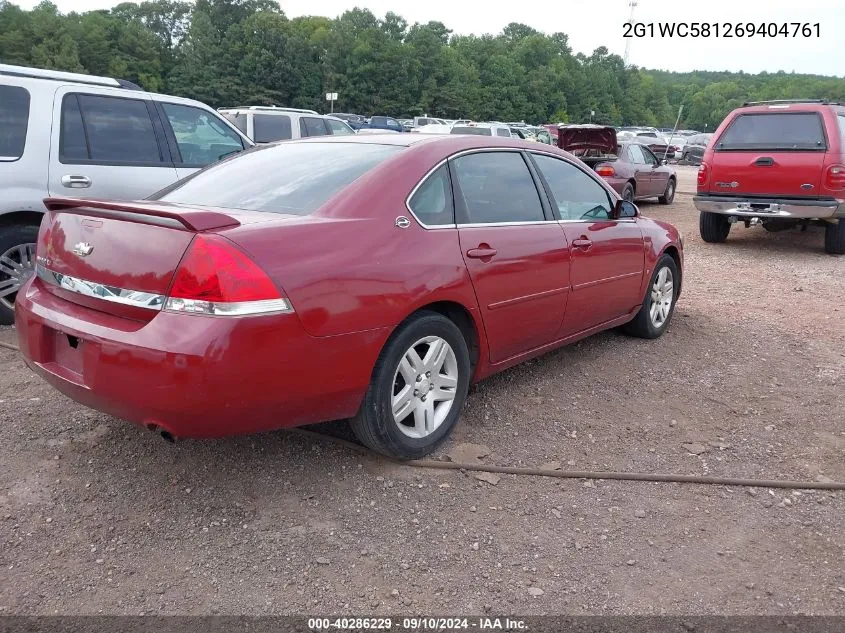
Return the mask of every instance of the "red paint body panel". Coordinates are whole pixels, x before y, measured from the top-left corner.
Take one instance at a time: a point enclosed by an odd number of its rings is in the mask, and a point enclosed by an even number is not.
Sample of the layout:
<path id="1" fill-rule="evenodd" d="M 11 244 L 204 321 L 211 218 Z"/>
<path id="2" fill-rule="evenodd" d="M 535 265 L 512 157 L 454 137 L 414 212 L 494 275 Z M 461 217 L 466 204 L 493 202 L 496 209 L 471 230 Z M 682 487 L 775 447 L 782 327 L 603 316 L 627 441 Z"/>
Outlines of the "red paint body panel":
<path id="1" fill-rule="evenodd" d="M 478 341 L 474 381 L 521 361 L 631 318 L 642 299 L 655 261 L 668 248 L 675 248 L 682 264 L 680 237 L 673 227 L 641 217 L 616 221 L 569 223 L 551 221 L 521 226 L 424 227 L 411 220 L 409 228 L 396 228 L 397 216 L 413 217 L 404 203 L 412 189 L 435 165 L 462 151 L 494 147 L 536 149 L 535 143 L 490 137 L 397 135 L 389 137 L 327 138 L 302 142 L 388 143 L 408 146 L 338 193 L 312 215 L 303 217 L 224 210 L 201 216 L 212 231 L 234 243 L 270 277 L 296 311 L 262 316 L 224 317 L 127 308 L 55 289 L 36 277 L 22 288 L 16 303 L 18 338 L 28 363 L 60 391 L 89 406 L 140 424 L 154 424 L 178 436 L 209 437 L 297 425 L 352 416 L 359 409 L 377 358 L 389 336 L 403 320 L 424 306 L 451 304 L 466 311 Z M 48 212 L 41 232 L 52 269 L 95 282 L 165 294 L 195 230 L 163 227 L 143 217 L 148 203 L 122 203 L 120 220 L 108 203 L 98 203 L 96 211 Z M 95 249 L 84 259 L 70 257 L 75 241 L 88 241 Z M 495 257 L 466 257 L 466 251 L 486 245 L 496 250 Z M 589 249 L 573 248 L 572 242 L 585 236 L 593 242 Z M 156 218 L 183 216 L 185 210 L 169 208 Z M 574 160 L 566 153 L 550 147 L 546 151 Z"/>

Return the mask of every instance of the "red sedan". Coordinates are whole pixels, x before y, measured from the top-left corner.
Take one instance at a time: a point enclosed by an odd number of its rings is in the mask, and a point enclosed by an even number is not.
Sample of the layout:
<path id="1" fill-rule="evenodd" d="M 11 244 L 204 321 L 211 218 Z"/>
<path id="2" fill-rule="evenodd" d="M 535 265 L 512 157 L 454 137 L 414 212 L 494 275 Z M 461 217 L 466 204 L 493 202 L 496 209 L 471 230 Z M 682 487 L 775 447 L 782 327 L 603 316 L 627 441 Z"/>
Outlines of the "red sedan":
<path id="1" fill-rule="evenodd" d="M 258 147 L 208 167 L 148 200 L 132 203 L 51 198 L 38 236 L 36 276 L 21 289 L 16 304 L 18 337 L 30 366 L 59 390 L 83 404 L 161 432 L 166 437 L 213 437 L 348 418 L 361 441 L 378 452 L 414 458 L 433 450 L 457 422 L 470 383 L 595 332 L 622 325 L 633 335 L 654 339 L 667 329 L 681 286 L 683 242 L 673 225 L 644 218 L 581 162 L 558 148 L 497 137 L 399 135 L 313 139 Z"/>

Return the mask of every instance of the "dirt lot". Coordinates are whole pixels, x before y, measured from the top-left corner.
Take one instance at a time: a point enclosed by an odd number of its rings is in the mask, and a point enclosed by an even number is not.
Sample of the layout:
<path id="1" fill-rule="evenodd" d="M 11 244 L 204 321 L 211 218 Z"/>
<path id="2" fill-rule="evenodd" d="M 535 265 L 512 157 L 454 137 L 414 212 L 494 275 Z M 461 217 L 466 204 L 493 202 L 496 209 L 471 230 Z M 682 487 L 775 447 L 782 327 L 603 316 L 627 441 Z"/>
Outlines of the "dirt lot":
<path id="1" fill-rule="evenodd" d="M 845 614 L 845 493 L 530 478 L 505 475 L 495 486 L 464 473 L 412 469 L 284 432 L 216 441 L 167 444 L 141 429 L 74 404 L 29 373 L 14 352 L 0 348 L 0 566 L 0 613 L 247 613 L 372 614 L 421 613 L 628 613 Z M 819 230 L 770 234 L 761 229 L 736 229 L 726 245 L 702 244 L 691 199 L 695 169 L 682 167 L 681 192 L 672 207 L 643 203 L 643 213 L 675 222 L 687 237 L 685 287 L 669 332 L 652 343 L 607 332 L 487 380 L 470 396 L 463 419 L 443 454 L 468 441 L 490 448 L 484 463 L 535 466 L 557 459 L 564 468 L 715 474 L 770 478 L 845 480 L 845 405 L 845 259 L 825 256 Z M 6 328 L 0 338 L 11 342 L 14 332 Z"/>

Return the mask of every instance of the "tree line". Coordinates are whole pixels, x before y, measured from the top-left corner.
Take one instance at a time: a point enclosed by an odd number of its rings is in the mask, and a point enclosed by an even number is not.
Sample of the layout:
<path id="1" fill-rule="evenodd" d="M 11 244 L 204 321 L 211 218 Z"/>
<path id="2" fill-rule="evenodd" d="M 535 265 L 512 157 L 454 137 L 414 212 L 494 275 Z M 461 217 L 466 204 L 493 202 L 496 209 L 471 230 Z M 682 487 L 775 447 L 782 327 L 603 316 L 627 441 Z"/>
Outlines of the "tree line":
<path id="1" fill-rule="evenodd" d="M 681 127 L 711 131 L 731 109 L 745 101 L 792 98 L 821 98 L 845 101 L 845 79 L 789 73 L 669 72 L 626 67 L 622 59 L 601 46 L 588 55 L 572 52 L 566 33 L 545 34 L 523 24 L 511 23 L 498 35 L 456 35 L 440 21 L 411 24 L 391 11 L 381 19 L 367 10 L 355 8 L 334 19 L 312 16 L 289 19 L 274 0 L 150 0 L 122 3 L 109 10 L 62 14 L 47 0 L 30 11 L 0 0 L 0 62 L 124 78 L 149 90 L 196 98 L 214 107 L 241 105 L 282 105 L 328 111 L 325 92 L 339 92 L 336 111 L 404 117 L 426 114 L 439 117 L 532 122 L 594 122 L 621 125 L 672 126 L 680 104 L 685 107 Z"/>

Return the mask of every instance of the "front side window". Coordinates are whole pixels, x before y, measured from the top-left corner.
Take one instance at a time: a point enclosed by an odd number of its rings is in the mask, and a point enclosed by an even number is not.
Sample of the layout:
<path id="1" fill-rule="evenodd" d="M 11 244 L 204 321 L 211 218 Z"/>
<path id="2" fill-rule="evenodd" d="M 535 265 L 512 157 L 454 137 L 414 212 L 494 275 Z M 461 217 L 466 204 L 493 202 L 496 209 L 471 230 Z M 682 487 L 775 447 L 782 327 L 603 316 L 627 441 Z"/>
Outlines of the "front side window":
<path id="1" fill-rule="evenodd" d="M 243 149 L 241 138 L 213 114 L 203 109 L 179 104 L 163 103 L 162 107 L 174 133 L 182 163 L 191 166 L 203 166 L 215 162 L 221 158 Z"/>
<path id="2" fill-rule="evenodd" d="M 354 134 L 354 131 L 346 124 L 344 122 L 332 119 L 325 119 L 325 122 L 328 127 L 330 131 L 331 135 L 349 135 Z"/>
<path id="3" fill-rule="evenodd" d="M 480 152 L 459 157 L 453 160 L 455 172 L 463 198 L 466 217 L 465 222 L 472 223 L 525 222 L 545 220 L 539 194 L 523 157 L 518 152 Z"/>
<path id="4" fill-rule="evenodd" d="M 636 144 L 628 146 L 629 158 L 633 164 L 644 164 L 646 163 L 644 155 L 641 146 Z"/>
<path id="5" fill-rule="evenodd" d="M 0 162 L 13 161 L 19 159 L 23 154 L 26 142 L 30 104 L 30 94 L 26 89 L 16 86 L 0 86 Z"/>
<path id="6" fill-rule="evenodd" d="M 546 155 L 533 154 L 534 159 L 549 188 L 562 220 L 575 221 L 610 220 L 612 209 L 609 196 L 605 189 L 592 178 L 575 166 L 563 160 Z"/>
<path id="7" fill-rule="evenodd" d="M 320 118 L 308 117 L 302 117 L 300 120 L 300 132 L 302 137 L 324 136 L 328 134 L 324 120 Z"/>
<path id="8" fill-rule="evenodd" d="M 143 100 L 74 93 L 65 96 L 62 103 L 62 128 L 60 132 L 60 160 L 68 164 L 76 161 L 123 165 L 142 164 L 160 164 L 163 160 L 154 131 L 147 105 Z"/>
<path id="9" fill-rule="evenodd" d="M 291 120 L 289 116 L 278 114 L 253 114 L 253 122 L 254 130 L 253 134 L 255 142 L 260 143 L 288 140 L 292 138 Z"/>
<path id="10" fill-rule="evenodd" d="M 424 224 L 428 226 L 449 225 L 454 224 L 454 211 L 450 180 L 447 166 L 443 165 L 430 175 L 409 200 L 409 207 L 416 217 Z"/>
<path id="11" fill-rule="evenodd" d="M 156 194 L 150 198 L 178 203 L 285 214 L 307 215 L 315 211 L 334 195 L 382 162 L 396 155 L 403 147 L 368 144 L 343 143 L 282 143 L 274 145 L 261 145 L 234 158 L 210 166 Z"/>
<path id="12" fill-rule="evenodd" d="M 721 136 L 716 145 L 716 150 L 825 150 L 826 146 L 821 116 L 814 112 L 802 113 L 757 113 L 737 116 Z"/>
<path id="13" fill-rule="evenodd" d="M 651 165 L 653 166 L 659 164 L 659 160 L 657 158 L 651 150 L 644 146 L 640 148 L 641 150 L 647 165 Z"/>

